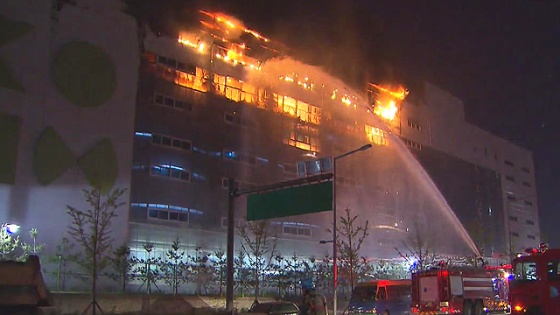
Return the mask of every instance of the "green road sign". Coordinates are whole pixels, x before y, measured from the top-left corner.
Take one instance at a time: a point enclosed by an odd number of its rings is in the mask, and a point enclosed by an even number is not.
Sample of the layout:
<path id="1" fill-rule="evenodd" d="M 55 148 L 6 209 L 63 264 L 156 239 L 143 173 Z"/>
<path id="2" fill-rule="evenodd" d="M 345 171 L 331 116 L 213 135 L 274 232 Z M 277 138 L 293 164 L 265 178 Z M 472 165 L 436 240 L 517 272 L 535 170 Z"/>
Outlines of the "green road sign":
<path id="1" fill-rule="evenodd" d="M 322 182 L 287 188 L 278 190 L 274 190 L 261 193 L 248 195 L 247 200 L 247 221 L 261 220 L 313 213 L 332 210 L 333 195 L 332 190 L 332 180 Z"/>

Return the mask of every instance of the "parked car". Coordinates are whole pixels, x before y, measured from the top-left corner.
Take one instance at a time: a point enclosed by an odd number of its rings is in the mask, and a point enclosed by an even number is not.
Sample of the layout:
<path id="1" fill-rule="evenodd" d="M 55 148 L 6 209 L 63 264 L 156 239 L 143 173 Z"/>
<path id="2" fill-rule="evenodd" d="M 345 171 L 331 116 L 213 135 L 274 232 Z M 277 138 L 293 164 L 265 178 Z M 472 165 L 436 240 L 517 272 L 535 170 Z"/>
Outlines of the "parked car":
<path id="1" fill-rule="evenodd" d="M 297 305 L 292 302 L 288 301 L 276 301 L 272 302 L 267 302 L 255 303 L 248 311 L 248 313 L 255 314 L 255 313 L 259 314 L 278 315 L 298 315 L 299 309 Z"/>
<path id="2" fill-rule="evenodd" d="M 349 315 L 352 314 L 369 314 L 376 315 L 380 314 L 387 315 L 406 315 L 410 314 L 411 296 L 411 280 L 375 280 L 357 284 L 353 292 L 347 309 L 345 313 Z"/>

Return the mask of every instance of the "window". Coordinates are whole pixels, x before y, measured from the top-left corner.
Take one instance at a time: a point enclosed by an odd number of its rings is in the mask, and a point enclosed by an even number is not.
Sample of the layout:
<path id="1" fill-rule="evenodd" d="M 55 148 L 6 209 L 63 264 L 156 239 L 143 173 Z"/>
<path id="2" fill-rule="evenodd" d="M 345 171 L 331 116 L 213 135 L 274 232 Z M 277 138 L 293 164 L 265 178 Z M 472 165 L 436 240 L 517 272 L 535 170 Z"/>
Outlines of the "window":
<path id="1" fill-rule="evenodd" d="M 508 160 L 504 160 L 504 163 L 509 166 L 512 166 L 513 168 L 514 164 L 513 162 Z"/>
<path id="2" fill-rule="evenodd" d="M 376 300 L 386 300 L 387 296 L 386 292 L 386 288 L 384 287 L 379 287 L 378 290 L 376 298 Z"/>
<path id="3" fill-rule="evenodd" d="M 150 174 L 154 176 L 167 177 L 184 181 L 190 181 L 190 174 L 191 173 L 180 167 L 172 165 L 152 165 Z"/>
<path id="4" fill-rule="evenodd" d="M 534 237 L 536 236 L 531 235 L 527 235 L 527 238 L 533 240 L 537 239 Z"/>
<path id="5" fill-rule="evenodd" d="M 548 280 L 551 281 L 556 281 L 560 280 L 560 261 L 551 261 L 547 262 L 547 270 Z"/>
<path id="6" fill-rule="evenodd" d="M 536 263 L 534 262 L 522 262 L 524 263 L 519 263 L 515 264 L 514 269 L 514 278 L 517 280 L 522 280 L 535 281 L 537 280 L 537 276 Z"/>
<path id="7" fill-rule="evenodd" d="M 530 225 L 534 225 L 535 224 L 534 221 L 530 220 L 526 220 L 526 224 Z"/>
<path id="8" fill-rule="evenodd" d="M 515 181 L 514 177 L 510 175 L 506 175 L 505 178 L 507 180 L 513 182 Z"/>
<path id="9" fill-rule="evenodd" d="M 237 226 L 241 226 L 245 225 L 246 222 L 243 222 L 245 221 L 239 218 L 235 218 L 237 219 L 234 219 L 234 225 Z M 227 217 L 222 217 L 221 220 L 221 227 L 223 228 L 227 228 L 228 221 Z"/>
<path id="10" fill-rule="evenodd" d="M 296 99 L 292 97 L 281 95 L 274 93 L 273 95 L 274 101 L 276 105 L 275 111 L 287 114 L 287 115 L 297 117 L 302 121 L 314 124 L 320 124 L 321 112 L 321 108 Z"/>
<path id="11" fill-rule="evenodd" d="M 189 222 L 189 212 L 175 211 L 149 208 L 148 211 L 148 218 L 150 219 L 163 220 L 172 221 L 185 222 Z"/>
<path id="12" fill-rule="evenodd" d="M 297 166 L 298 165 L 289 163 L 285 163 L 280 165 L 279 166 L 283 169 L 283 173 L 287 174 L 291 174 L 293 175 L 297 174 Z"/>
<path id="13" fill-rule="evenodd" d="M 378 128 L 372 126 L 366 125 L 365 126 L 365 131 L 367 139 L 371 142 L 377 145 L 386 146 L 388 145 L 388 141 L 386 132 Z"/>
<path id="14" fill-rule="evenodd" d="M 232 77 L 216 74 L 214 74 L 213 81 L 215 92 L 219 95 L 223 95 L 228 99 L 235 102 L 243 102 L 254 105 L 258 107 L 264 108 L 266 103 L 266 92 L 257 88 L 251 84 L 242 81 Z"/>
<path id="15" fill-rule="evenodd" d="M 309 237 L 311 236 L 311 229 L 309 228 L 298 227 L 290 226 L 283 226 L 283 234 L 296 235 L 298 236 Z"/>
<path id="16" fill-rule="evenodd" d="M 421 129 L 422 129 L 420 124 L 412 121 L 410 120 L 408 120 L 407 123 L 408 127 L 409 127 L 416 130 L 421 131 Z"/>
<path id="17" fill-rule="evenodd" d="M 422 145 L 411 140 L 405 138 L 401 138 L 402 140 L 405 144 L 406 145 L 412 148 L 420 150 L 422 149 Z"/>
<path id="18" fill-rule="evenodd" d="M 516 197 L 512 195 L 508 195 L 507 198 L 507 200 L 512 201 L 516 201 L 517 199 Z"/>
<path id="19" fill-rule="evenodd" d="M 526 173 L 530 173 L 530 169 L 526 167 L 522 167 L 521 170 Z"/>
<path id="20" fill-rule="evenodd" d="M 190 141 L 186 140 L 163 135 L 156 134 L 152 134 L 152 142 L 153 144 L 165 146 L 177 149 L 186 151 L 190 151 L 192 150 L 192 146 Z"/>
<path id="21" fill-rule="evenodd" d="M 518 217 L 513 216 L 509 216 L 509 220 L 511 221 L 518 222 Z"/>
<path id="22" fill-rule="evenodd" d="M 235 151 L 229 150 L 224 150 L 223 153 L 223 157 L 224 159 L 228 159 L 236 161 L 244 162 L 252 165 L 256 164 L 257 159 L 258 158 L 254 156 L 249 154 L 241 153 Z"/>
<path id="23" fill-rule="evenodd" d="M 224 118 L 225 121 L 232 124 L 241 125 L 241 118 L 237 115 L 229 113 L 225 113 Z"/>
<path id="24" fill-rule="evenodd" d="M 517 232 L 510 232 L 510 235 L 514 237 L 519 237 L 519 233 Z"/>
<path id="25" fill-rule="evenodd" d="M 193 110 L 193 105 L 192 103 L 166 96 L 163 95 L 155 92 L 154 97 L 154 103 L 157 105 L 165 106 L 166 107 L 178 109 L 180 110 L 191 111 Z"/>
<path id="26" fill-rule="evenodd" d="M 530 201 L 526 200 L 524 202 L 525 205 L 531 206 L 534 204 Z"/>

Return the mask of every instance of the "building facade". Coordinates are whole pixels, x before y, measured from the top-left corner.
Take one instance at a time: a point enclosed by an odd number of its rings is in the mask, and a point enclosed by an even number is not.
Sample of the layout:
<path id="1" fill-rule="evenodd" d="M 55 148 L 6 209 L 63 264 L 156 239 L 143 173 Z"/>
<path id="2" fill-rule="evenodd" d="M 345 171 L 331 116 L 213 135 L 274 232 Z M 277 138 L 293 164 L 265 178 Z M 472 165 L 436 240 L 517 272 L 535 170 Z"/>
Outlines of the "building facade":
<path id="1" fill-rule="evenodd" d="M 538 221 L 531 153 L 466 122 L 462 101 L 428 83 L 419 91 L 411 91 L 411 97 L 402 102 L 404 90 L 370 84 L 366 90 L 356 92 L 317 69 L 291 60 L 270 47 L 257 48 L 274 44 L 253 30 L 242 28 L 240 37 L 226 39 L 227 17 L 202 11 L 201 30 L 190 30 L 174 38 L 147 33 L 144 42 L 136 120 L 130 230 L 133 250 L 140 254 L 145 241 L 159 243 L 162 249 L 172 240 L 180 236 L 189 248 L 204 247 L 210 251 L 224 249 L 227 207 L 227 179 L 231 177 L 241 189 L 260 186 L 297 178 L 296 163 L 327 156 L 336 156 L 369 142 L 374 148 L 341 161 L 337 173 L 337 206 L 359 216 L 362 223 L 368 221 L 371 233 L 363 250 L 371 257 L 391 257 L 397 255 L 395 248 L 404 248 L 413 243 L 411 231 L 438 228 L 436 236 L 423 230 L 424 238 L 433 239 L 440 251 L 452 254 L 463 254 L 477 250 L 486 256 L 503 257 L 539 243 Z M 281 254 L 315 257 L 329 254 L 331 248 L 317 246 L 319 240 L 329 239 L 333 217 L 329 212 L 271 220 Z M 236 223 L 244 222 L 245 201 L 241 197 L 237 204 Z"/>
<path id="2" fill-rule="evenodd" d="M 89 206 L 84 199 L 83 190 L 92 186 L 129 188 L 132 160 L 132 147 L 138 67 L 139 63 L 137 29 L 134 19 L 122 12 L 120 7 L 110 2 L 83 1 L 4 1 L 0 5 L 0 26 L 2 33 L 0 52 L 0 148 L 2 163 L 0 170 L 0 222 L 20 225 L 19 237 L 23 242 L 32 243 L 28 231 L 35 227 L 38 231 L 37 242 L 46 245 L 40 254 L 45 258 L 69 253 L 56 248 L 67 235 L 70 218 L 67 212 L 67 204 L 83 211 Z M 111 228 L 116 244 L 126 242 L 128 235 L 128 210 L 121 206 Z M 46 279 L 52 289 L 57 288 L 57 278 L 52 271 L 60 267 L 43 259 Z M 129 205 L 129 189 L 119 200 Z"/>

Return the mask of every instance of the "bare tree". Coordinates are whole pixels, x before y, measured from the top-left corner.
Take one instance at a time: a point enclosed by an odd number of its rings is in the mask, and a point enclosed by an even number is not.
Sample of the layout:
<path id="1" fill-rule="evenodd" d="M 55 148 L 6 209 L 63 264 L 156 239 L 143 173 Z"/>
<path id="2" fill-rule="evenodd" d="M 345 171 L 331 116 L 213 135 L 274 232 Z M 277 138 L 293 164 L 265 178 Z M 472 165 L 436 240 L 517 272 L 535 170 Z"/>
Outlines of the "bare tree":
<path id="1" fill-rule="evenodd" d="M 239 235 L 242 237 L 243 241 L 240 249 L 246 254 L 250 267 L 253 271 L 254 278 L 255 300 L 258 300 L 260 293 L 260 286 L 264 271 L 268 269 L 273 263 L 273 258 L 276 252 L 276 240 L 270 233 L 269 226 L 267 221 L 252 221 L 238 228 Z"/>
<path id="2" fill-rule="evenodd" d="M 403 241 L 404 253 L 396 247 L 395 249 L 399 255 L 412 265 L 412 271 L 423 271 L 436 259 L 435 244 L 435 234 L 430 232 L 426 229 L 424 229 L 419 225 L 417 221 L 414 221 L 414 228 L 408 233 L 408 237 Z"/>
<path id="3" fill-rule="evenodd" d="M 68 232 L 70 236 L 83 251 L 83 255 L 78 254 L 75 263 L 86 272 L 90 280 L 90 290 L 92 299 L 88 306 L 84 311 L 85 314 L 91 307 L 92 314 L 96 314 L 98 308 L 103 314 L 103 311 L 97 302 L 97 283 L 99 272 L 103 270 L 110 262 L 109 257 L 111 250 L 112 237 L 110 228 L 112 219 L 117 216 L 116 210 L 124 204 L 118 201 L 125 191 L 125 189 L 115 189 L 104 194 L 97 187 L 90 190 L 84 189 L 83 191 L 85 200 L 89 208 L 83 211 L 68 205 L 67 212 L 71 218 Z"/>
<path id="4" fill-rule="evenodd" d="M 363 268 L 364 262 L 368 262 L 364 259 L 360 259 L 359 254 L 363 243 L 369 234 L 368 230 L 369 222 L 366 220 L 363 225 L 359 225 L 357 221 L 359 217 L 358 215 L 351 216 L 349 208 L 345 208 L 345 215 L 340 217 L 340 224 L 337 228 L 337 232 L 339 236 L 337 240 L 337 246 L 340 257 L 340 262 L 342 266 L 341 271 L 346 271 L 349 281 L 351 292 L 353 291 L 355 283 L 358 280 L 356 276 L 357 272 Z"/>

